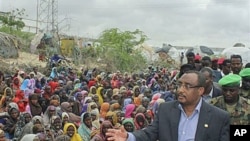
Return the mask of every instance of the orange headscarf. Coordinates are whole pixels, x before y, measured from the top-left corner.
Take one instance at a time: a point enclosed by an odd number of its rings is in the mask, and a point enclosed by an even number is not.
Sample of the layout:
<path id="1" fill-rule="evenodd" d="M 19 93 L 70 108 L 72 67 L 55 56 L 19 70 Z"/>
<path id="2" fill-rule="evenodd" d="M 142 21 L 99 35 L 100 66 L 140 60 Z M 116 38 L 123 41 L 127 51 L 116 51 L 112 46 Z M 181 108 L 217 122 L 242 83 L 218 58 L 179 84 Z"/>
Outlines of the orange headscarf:
<path id="1" fill-rule="evenodd" d="M 109 111 L 110 105 L 108 102 L 104 102 L 101 106 L 100 111 L 101 118 L 105 119 L 105 117 L 108 111 Z"/>

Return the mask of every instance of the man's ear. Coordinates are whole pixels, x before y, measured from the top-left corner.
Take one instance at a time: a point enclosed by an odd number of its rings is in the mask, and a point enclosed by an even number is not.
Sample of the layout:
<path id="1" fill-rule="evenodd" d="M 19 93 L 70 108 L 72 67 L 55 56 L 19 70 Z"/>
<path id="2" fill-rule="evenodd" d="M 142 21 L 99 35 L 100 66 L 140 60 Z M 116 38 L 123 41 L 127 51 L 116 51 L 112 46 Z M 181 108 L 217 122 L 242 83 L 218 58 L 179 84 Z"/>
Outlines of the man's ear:
<path id="1" fill-rule="evenodd" d="M 200 96 L 201 94 L 201 97 L 204 93 L 205 89 L 204 87 L 200 87 L 198 90 Z"/>

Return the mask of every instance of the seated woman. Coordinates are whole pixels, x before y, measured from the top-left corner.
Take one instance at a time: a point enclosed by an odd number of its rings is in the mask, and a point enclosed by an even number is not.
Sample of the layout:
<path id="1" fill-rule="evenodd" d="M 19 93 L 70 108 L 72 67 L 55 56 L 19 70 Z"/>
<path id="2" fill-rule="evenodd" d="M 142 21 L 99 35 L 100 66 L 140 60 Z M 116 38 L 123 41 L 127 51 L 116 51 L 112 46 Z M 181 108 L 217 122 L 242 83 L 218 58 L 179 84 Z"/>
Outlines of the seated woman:
<path id="1" fill-rule="evenodd" d="M 10 108 L 8 111 L 8 113 L 10 116 L 6 121 L 6 123 L 3 129 L 4 129 L 5 133 L 7 133 L 7 137 L 8 139 L 12 139 L 14 138 L 14 134 L 16 126 L 18 121 L 19 115 L 20 114 L 19 110 L 13 107 L 14 108 Z"/>
<path id="2" fill-rule="evenodd" d="M 72 107 L 69 102 L 64 102 L 62 103 L 61 104 L 61 110 L 62 112 L 66 112 L 68 114 L 69 118 L 69 122 L 71 122 L 77 125 L 79 125 L 79 124 L 81 120 L 80 116 L 78 116 L 73 113 L 72 112 Z"/>
<path id="3" fill-rule="evenodd" d="M 61 135 L 63 135 L 62 125 L 62 121 L 60 117 L 58 116 L 52 116 L 50 122 L 50 126 L 51 124 L 50 128 L 51 134 L 54 136 L 51 138 L 55 138 L 54 139 Z"/>
<path id="4" fill-rule="evenodd" d="M 106 133 L 108 129 L 112 129 L 113 127 L 112 123 L 108 120 L 104 120 L 106 121 L 103 121 L 101 125 L 100 132 L 95 135 L 91 140 L 92 141 L 106 141 L 107 140 Z"/>
<path id="5" fill-rule="evenodd" d="M 33 127 L 35 124 L 39 124 L 43 125 L 43 120 L 41 116 L 34 116 L 30 122 L 28 123 L 23 127 L 22 132 L 21 132 L 19 137 L 22 138 L 24 135 L 29 134 L 33 134 Z"/>
<path id="6" fill-rule="evenodd" d="M 31 117 L 30 113 L 26 112 L 22 113 L 19 117 L 19 119 L 16 126 L 13 140 L 16 139 L 14 140 L 18 140 L 22 139 L 20 137 L 25 125 L 29 123 L 30 122 L 32 117 Z"/>
<path id="7" fill-rule="evenodd" d="M 140 113 L 136 114 L 136 115 L 134 119 L 134 123 L 137 131 L 138 130 L 145 128 L 147 125 L 148 127 L 148 123 L 147 119 L 146 119 L 144 114 L 143 113 Z"/>
<path id="8" fill-rule="evenodd" d="M 78 132 L 83 140 L 85 141 L 89 141 L 90 140 L 91 132 L 97 128 L 95 128 L 93 127 L 92 122 L 92 118 L 91 114 L 86 112 L 87 113 L 83 113 L 81 116 L 81 123 L 79 129 L 78 127 Z"/>
<path id="9" fill-rule="evenodd" d="M 63 131 L 64 133 L 62 134 L 67 135 L 71 138 L 71 141 L 82 141 L 82 138 L 81 137 L 77 132 L 76 126 L 72 123 L 66 123 L 64 126 Z"/>
<path id="10" fill-rule="evenodd" d="M 123 119 L 122 124 L 127 132 L 132 132 L 136 129 L 135 128 L 134 122 L 132 118 L 128 118 L 124 120 Z"/>

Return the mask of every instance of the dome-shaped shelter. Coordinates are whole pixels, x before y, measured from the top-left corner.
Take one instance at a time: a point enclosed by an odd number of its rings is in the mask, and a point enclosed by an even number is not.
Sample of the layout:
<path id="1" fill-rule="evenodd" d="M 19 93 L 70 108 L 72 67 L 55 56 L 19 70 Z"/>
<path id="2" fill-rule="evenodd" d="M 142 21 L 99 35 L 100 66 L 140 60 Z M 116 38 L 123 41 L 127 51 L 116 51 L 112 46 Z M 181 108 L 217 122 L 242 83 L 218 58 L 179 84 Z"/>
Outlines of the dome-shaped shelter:
<path id="1" fill-rule="evenodd" d="M 18 50 L 20 47 L 21 43 L 19 39 L 12 35 L 1 32 L 0 33 L 0 56 L 4 58 L 18 58 L 19 54 L 18 56 Z"/>

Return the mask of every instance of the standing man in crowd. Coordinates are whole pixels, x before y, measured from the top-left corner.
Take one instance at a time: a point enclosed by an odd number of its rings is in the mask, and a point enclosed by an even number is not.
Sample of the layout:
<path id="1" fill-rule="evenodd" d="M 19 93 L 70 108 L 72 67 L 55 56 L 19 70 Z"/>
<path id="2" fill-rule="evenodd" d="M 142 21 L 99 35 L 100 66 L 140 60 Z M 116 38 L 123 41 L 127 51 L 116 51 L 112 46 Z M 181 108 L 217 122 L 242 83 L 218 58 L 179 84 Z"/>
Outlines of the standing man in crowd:
<path id="1" fill-rule="evenodd" d="M 177 101 L 174 101 L 160 104 L 157 114 L 152 124 L 142 130 L 139 130 L 132 133 L 127 133 L 124 128 L 120 129 L 109 129 L 107 135 L 109 137 L 108 140 L 113 141 L 153 141 L 157 140 L 164 141 L 184 141 L 188 140 L 203 141 L 229 141 L 229 116 L 226 112 L 211 105 L 207 103 L 202 100 L 202 96 L 204 92 L 205 82 L 205 77 L 199 72 L 194 71 L 190 71 L 183 74 L 178 80 L 177 87 L 178 85 L 177 94 Z"/>
<path id="2" fill-rule="evenodd" d="M 221 96 L 221 89 L 220 89 L 215 86 L 214 87 L 213 78 L 213 71 L 212 69 L 208 67 L 203 67 L 205 68 L 202 68 L 200 72 L 205 76 L 206 80 L 206 82 L 204 92 L 202 97 L 204 101 L 205 100 L 208 103 L 210 103 L 211 99 L 215 97 Z"/>
<path id="3" fill-rule="evenodd" d="M 232 55 L 231 58 L 230 62 L 231 60 L 231 69 L 234 75 L 235 74 L 239 74 L 242 68 L 243 63 L 242 62 L 242 57 L 239 55 Z"/>

